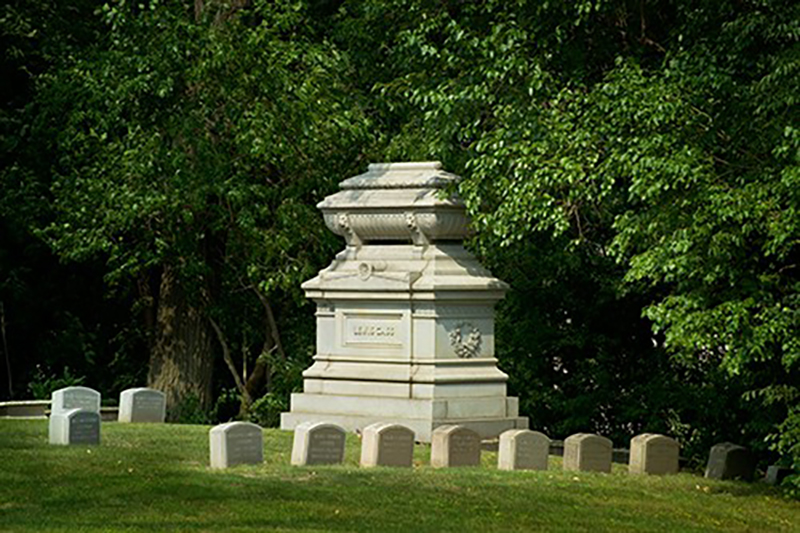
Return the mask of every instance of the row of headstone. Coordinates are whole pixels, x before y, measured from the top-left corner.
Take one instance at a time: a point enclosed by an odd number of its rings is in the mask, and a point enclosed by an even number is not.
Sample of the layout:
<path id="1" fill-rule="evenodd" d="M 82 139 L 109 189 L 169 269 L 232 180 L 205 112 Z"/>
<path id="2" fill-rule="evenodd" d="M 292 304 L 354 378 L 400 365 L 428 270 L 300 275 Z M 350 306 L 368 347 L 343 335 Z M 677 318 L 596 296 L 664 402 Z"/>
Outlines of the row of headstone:
<path id="1" fill-rule="evenodd" d="M 67 445 L 73 444 L 88 445 L 96 445 L 100 443 L 100 429 L 101 421 L 100 410 L 101 396 L 99 392 L 87 387 L 71 386 L 54 391 L 51 396 L 51 412 L 49 422 L 49 440 L 50 444 Z M 166 401 L 164 393 L 153 389 L 143 388 L 127 389 L 121 393 L 118 422 L 140 422 L 163 423 L 165 419 Z"/>
<path id="2" fill-rule="evenodd" d="M 57 390 L 52 395 L 48 442 L 59 445 L 100 443 L 100 393 L 90 388 L 77 386 Z M 234 422 L 214 427 L 210 434 L 211 466 L 217 468 L 263 461 L 263 440 L 261 428 L 253 423 Z M 361 461 L 362 466 L 411 466 L 415 439 L 413 431 L 398 424 L 380 423 L 364 428 Z M 344 456 L 345 431 L 341 427 L 327 423 L 305 423 L 296 428 L 291 461 L 293 465 L 340 464 Z M 500 437 L 498 452 L 498 468 L 505 470 L 547 470 L 550 439 L 542 433 L 520 429 L 505 431 Z M 629 470 L 631 474 L 663 475 L 677 473 L 680 447 L 674 439 L 658 434 L 644 433 L 633 438 L 630 445 Z M 478 434 L 462 426 L 448 425 L 437 428 L 432 435 L 431 464 L 434 468 L 480 465 L 480 438 Z M 563 469 L 569 471 L 611 472 L 612 441 L 599 435 L 580 433 L 568 437 L 564 442 Z M 753 480 L 755 471 L 755 457 L 744 447 L 730 443 L 721 443 L 711 448 L 705 478 Z M 165 422 L 165 396 L 161 391 L 145 388 L 134 388 L 121 392 L 119 422 Z M 773 474 L 777 481 L 778 469 Z"/>
<path id="3" fill-rule="evenodd" d="M 389 423 L 378 423 L 366 427 L 362 433 L 361 466 L 366 467 L 383 466 L 412 467 L 415 435 L 412 430 L 401 425 Z M 345 433 L 344 429 L 334 424 L 318 422 L 300 424 L 295 430 L 291 464 L 299 465 L 337 464 L 342 462 L 344 457 Z M 431 445 L 431 464 L 434 468 L 476 466 L 480 464 L 481 440 L 477 433 L 465 427 L 456 425 L 445 425 L 434 429 Z M 540 433 L 524 430 L 512 430 L 501 436 L 501 451 L 499 455 L 499 467 L 505 469 L 539 468 L 546 461 L 549 439 Z"/>
<path id="4" fill-rule="evenodd" d="M 412 466 L 414 432 L 400 425 L 384 423 L 366 427 L 362 436 L 361 466 Z M 298 426 L 295 432 L 291 463 L 295 465 L 335 464 L 342 462 L 344 455 L 345 432 L 341 427 L 328 423 L 306 423 Z M 498 452 L 498 468 L 505 470 L 547 470 L 550 439 L 540 432 L 518 429 L 504 432 L 500 437 Z M 472 466 L 480 465 L 481 440 L 479 435 L 466 427 L 455 425 L 445 425 L 434 429 L 431 445 L 431 464 L 434 468 Z M 678 473 L 679 445 L 674 439 L 659 434 L 642 434 L 631 440 L 630 473 L 658 475 Z M 577 434 L 565 439 L 563 470 L 611 472 L 612 444 L 608 438 L 591 434 Z"/>

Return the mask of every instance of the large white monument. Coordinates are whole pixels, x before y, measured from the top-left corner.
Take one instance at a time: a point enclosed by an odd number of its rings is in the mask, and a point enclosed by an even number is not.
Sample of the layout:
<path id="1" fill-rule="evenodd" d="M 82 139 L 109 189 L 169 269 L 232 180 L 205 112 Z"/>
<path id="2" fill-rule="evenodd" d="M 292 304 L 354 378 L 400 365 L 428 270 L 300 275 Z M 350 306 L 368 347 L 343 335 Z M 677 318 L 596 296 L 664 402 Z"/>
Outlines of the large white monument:
<path id="1" fill-rule="evenodd" d="M 304 392 L 292 395 L 290 412 L 282 413 L 281 428 L 292 429 L 302 422 L 333 422 L 351 431 L 378 422 L 394 422 L 413 429 L 419 441 L 429 442 L 436 426 L 455 424 L 473 429 L 484 438 L 494 437 L 508 429 L 527 428 L 527 418 L 518 417 L 518 399 L 506 395 L 507 375 L 499 370 L 494 355 L 494 305 L 503 297 L 508 285 L 493 276 L 461 245 L 468 233 L 468 221 L 462 201 L 447 189 L 461 178 L 442 170 L 439 162 L 372 164 L 365 173 L 341 182 L 342 190 L 318 204 L 328 227 L 347 241 L 347 248 L 338 254 L 330 266 L 302 285 L 306 295 L 317 303 L 317 351 L 313 365 L 304 372 Z"/>

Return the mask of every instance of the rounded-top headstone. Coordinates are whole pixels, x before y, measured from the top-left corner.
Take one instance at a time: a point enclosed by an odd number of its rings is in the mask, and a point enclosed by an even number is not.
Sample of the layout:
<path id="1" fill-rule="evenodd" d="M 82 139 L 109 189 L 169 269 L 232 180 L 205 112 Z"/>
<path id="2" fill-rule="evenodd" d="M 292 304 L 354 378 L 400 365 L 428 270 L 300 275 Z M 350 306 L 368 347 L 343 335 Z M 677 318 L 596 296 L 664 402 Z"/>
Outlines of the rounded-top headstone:
<path id="1" fill-rule="evenodd" d="M 74 409 L 81 409 L 100 413 L 101 396 L 99 392 L 90 388 L 81 386 L 70 386 L 54 391 L 51 396 L 51 413 L 56 413 L 63 412 Z"/>
<path id="2" fill-rule="evenodd" d="M 644 433 L 632 438 L 630 444 L 629 473 L 634 474 L 664 475 L 679 473 L 679 460 L 680 446 L 676 440 L 660 434 Z"/>
<path id="3" fill-rule="evenodd" d="M 463 426 L 455 425 L 444 425 L 436 428 L 433 432 L 431 446 L 431 464 L 434 468 L 447 467 L 474 466 L 480 465 L 481 441 L 480 436 L 475 432 Z"/>
<path id="4" fill-rule="evenodd" d="M 583 471 L 610 472 L 611 468 L 613 448 L 612 441 L 599 435 L 586 433 L 579 433 L 569 436 L 564 442 L 563 470 L 572 471 Z"/>
<path id="5" fill-rule="evenodd" d="M 307 422 L 297 426 L 295 430 L 291 460 L 291 464 L 296 466 L 309 465 L 337 464 L 342 462 L 344 458 L 345 440 L 345 430 L 336 424 L 321 422 Z"/>
<path id="6" fill-rule="evenodd" d="M 751 482 L 754 476 L 756 463 L 755 458 L 745 447 L 728 442 L 724 442 L 713 446 L 710 451 L 707 467 L 705 473 L 705 478 L 726 480 L 731 479 L 740 479 Z"/>
<path id="7" fill-rule="evenodd" d="M 263 462 L 263 432 L 261 427 L 253 423 L 236 421 L 218 425 L 211 429 L 209 433 L 210 451 L 210 464 L 212 468 L 226 468 L 240 464 L 258 464 Z"/>
<path id="8" fill-rule="evenodd" d="M 365 467 L 380 466 L 411 467 L 413 463 L 413 456 L 415 435 L 413 430 L 399 424 L 385 423 L 377 423 L 366 427 L 362 433 L 362 448 L 360 464 Z"/>
<path id="9" fill-rule="evenodd" d="M 498 460 L 498 469 L 505 470 L 547 470 L 550 444 L 550 439 L 542 433 L 525 429 L 514 429 L 503 432 L 499 437 Z"/>
<path id="10" fill-rule="evenodd" d="M 100 428 L 101 422 L 99 412 L 76 408 L 51 414 L 49 422 L 49 444 L 68 445 L 100 445 Z"/>
<path id="11" fill-rule="evenodd" d="M 147 423 L 164 423 L 166 414 L 166 394 L 153 388 L 137 388 L 127 389 L 120 394 L 120 405 L 118 415 L 118 422 Z"/>

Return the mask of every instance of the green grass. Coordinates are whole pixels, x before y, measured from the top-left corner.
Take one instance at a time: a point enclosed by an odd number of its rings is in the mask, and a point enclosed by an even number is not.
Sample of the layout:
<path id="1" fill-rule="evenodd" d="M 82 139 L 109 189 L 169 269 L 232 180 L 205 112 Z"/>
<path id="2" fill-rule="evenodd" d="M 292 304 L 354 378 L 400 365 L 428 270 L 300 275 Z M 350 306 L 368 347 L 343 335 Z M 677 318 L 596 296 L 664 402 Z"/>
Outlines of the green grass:
<path id="1" fill-rule="evenodd" d="M 64 447 L 47 445 L 47 422 L 0 420 L 0 531 L 404 531 L 708 531 L 800 531 L 800 502 L 785 499 L 778 490 L 759 483 L 711 482 L 690 473 L 666 477 L 628 476 L 621 465 L 611 475 L 561 472 L 559 458 L 551 457 L 551 470 L 544 472 L 505 472 L 494 469 L 495 453 L 483 452 L 483 468 L 434 470 L 427 465 L 429 448 L 417 445 L 415 469 L 358 469 L 359 440 L 349 435 L 345 465 L 299 468 L 289 466 L 292 433 L 265 430 L 265 464 L 215 471 L 208 468 L 208 426 L 103 424 L 101 447 Z"/>

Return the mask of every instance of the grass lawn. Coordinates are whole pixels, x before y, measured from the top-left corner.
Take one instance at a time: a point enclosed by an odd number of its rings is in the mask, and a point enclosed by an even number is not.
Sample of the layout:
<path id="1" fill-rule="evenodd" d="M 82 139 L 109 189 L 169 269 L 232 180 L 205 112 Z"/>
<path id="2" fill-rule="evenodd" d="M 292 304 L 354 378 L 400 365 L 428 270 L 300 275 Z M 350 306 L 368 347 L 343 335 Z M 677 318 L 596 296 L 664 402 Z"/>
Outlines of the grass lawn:
<path id="1" fill-rule="evenodd" d="M 483 452 L 483 468 L 438 470 L 427 467 L 429 448 L 417 445 L 415 469 L 358 469 L 359 439 L 349 435 L 345 465 L 300 468 L 288 466 L 293 434 L 276 430 L 265 430 L 265 464 L 213 472 L 208 466 L 208 426 L 103 423 L 101 447 L 64 447 L 47 445 L 47 422 L 0 420 L 0 531 L 404 531 L 720 531 L 800 531 L 800 502 L 785 499 L 780 491 L 759 483 L 711 482 L 690 473 L 666 477 L 627 476 L 624 466 L 616 465 L 613 474 L 562 473 L 559 458 L 551 457 L 551 470 L 544 472 L 507 472 L 495 470 L 496 453 Z"/>

